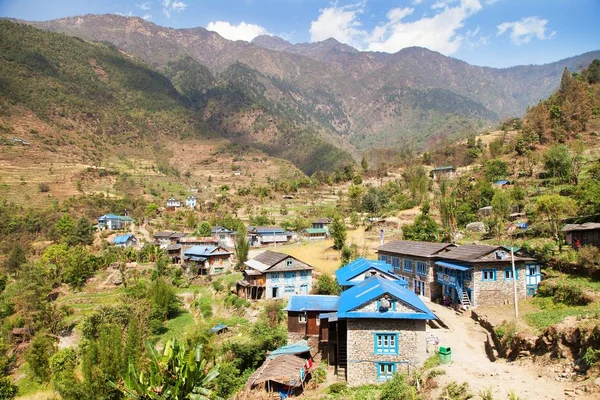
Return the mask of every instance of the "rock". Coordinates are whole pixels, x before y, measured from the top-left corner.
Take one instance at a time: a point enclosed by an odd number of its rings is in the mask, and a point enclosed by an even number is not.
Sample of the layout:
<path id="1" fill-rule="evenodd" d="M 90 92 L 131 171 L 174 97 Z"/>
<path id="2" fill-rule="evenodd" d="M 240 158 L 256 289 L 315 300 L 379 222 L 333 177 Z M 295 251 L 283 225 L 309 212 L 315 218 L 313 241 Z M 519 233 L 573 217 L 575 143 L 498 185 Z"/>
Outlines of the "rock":
<path id="1" fill-rule="evenodd" d="M 486 227 L 484 223 L 482 222 L 473 222 L 466 225 L 466 229 L 473 232 L 480 232 L 485 233 L 486 231 Z"/>
<path id="2" fill-rule="evenodd" d="M 594 381 L 594 383 L 596 386 L 600 386 L 600 377 L 596 378 Z"/>

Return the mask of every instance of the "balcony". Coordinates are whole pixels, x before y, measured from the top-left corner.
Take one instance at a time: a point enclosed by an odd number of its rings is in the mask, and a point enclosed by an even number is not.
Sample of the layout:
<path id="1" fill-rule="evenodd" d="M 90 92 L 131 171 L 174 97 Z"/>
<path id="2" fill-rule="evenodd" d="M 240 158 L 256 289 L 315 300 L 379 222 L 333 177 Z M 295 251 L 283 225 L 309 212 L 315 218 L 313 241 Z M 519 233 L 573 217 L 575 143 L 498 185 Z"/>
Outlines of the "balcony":
<path id="1" fill-rule="evenodd" d="M 456 288 L 457 286 L 457 280 L 456 276 L 450 275 L 442 272 L 438 272 L 437 275 L 437 282 L 448 286 Z"/>

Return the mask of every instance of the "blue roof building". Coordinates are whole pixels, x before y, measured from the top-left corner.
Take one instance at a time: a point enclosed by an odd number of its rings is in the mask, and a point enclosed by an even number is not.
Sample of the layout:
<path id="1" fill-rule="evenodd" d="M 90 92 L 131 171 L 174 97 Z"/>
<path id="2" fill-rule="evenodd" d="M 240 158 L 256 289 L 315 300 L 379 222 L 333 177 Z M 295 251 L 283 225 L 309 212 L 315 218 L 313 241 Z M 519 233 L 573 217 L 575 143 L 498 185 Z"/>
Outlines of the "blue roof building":
<path id="1" fill-rule="evenodd" d="M 127 216 L 120 216 L 113 214 L 107 214 L 98 218 L 98 225 L 99 229 L 103 229 L 114 230 L 122 229 L 129 224 L 133 222 L 133 219 Z"/>
<path id="2" fill-rule="evenodd" d="M 183 252 L 183 260 L 189 272 L 196 272 L 200 275 L 209 275 L 222 273 L 230 268 L 230 258 L 232 253 L 226 249 L 220 246 L 211 246 L 197 245 L 188 249 Z"/>
<path id="3" fill-rule="evenodd" d="M 113 240 L 113 244 L 118 247 L 132 247 L 136 245 L 137 245 L 137 240 L 133 234 L 123 234 L 125 235 L 120 235 L 116 236 Z"/>
<path id="4" fill-rule="evenodd" d="M 384 261 L 364 259 L 362 256 L 336 271 L 336 278 L 340 286 L 344 289 L 355 285 L 362 282 L 372 276 L 380 276 L 391 281 L 395 281 L 398 285 L 406 286 L 409 284 L 405 280 L 395 274 L 393 265 L 388 264 Z"/>

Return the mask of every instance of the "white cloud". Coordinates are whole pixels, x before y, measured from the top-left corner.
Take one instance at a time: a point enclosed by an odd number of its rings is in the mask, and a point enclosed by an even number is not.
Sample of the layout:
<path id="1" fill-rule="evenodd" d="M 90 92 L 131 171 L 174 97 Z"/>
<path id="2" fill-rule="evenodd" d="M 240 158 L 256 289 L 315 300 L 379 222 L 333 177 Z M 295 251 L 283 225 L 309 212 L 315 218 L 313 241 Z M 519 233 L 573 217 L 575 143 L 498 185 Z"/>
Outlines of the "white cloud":
<path id="1" fill-rule="evenodd" d="M 423 0 L 413 0 L 412 3 L 413 5 L 417 5 L 421 4 Z"/>
<path id="2" fill-rule="evenodd" d="M 164 14 L 167 18 L 171 18 L 171 12 L 175 11 L 176 12 L 180 12 L 186 9 L 188 5 L 188 4 L 178 0 L 163 0 L 162 2 L 163 8 L 162 10 Z"/>
<path id="3" fill-rule="evenodd" d="M 132 17 L 133 15 L 132 11 L 127 12 L 129 13 L 116 12 L 114 13 L 120 16 L 128 17 Z"/>
<path id="4" fill-rule="evenodd" d="M 217 21 L 211 22 L 205 28 L 218 33 L 225 38 L 231 40 L 239 40 L 250 41 L 259 35 L 268 34 L 270 33 L 263 27 L 258 25 L 241 22 L 237 25 L 232 25 L 231 23 L 224 21 Z"/>
<path id="5" fill-rule="evenodd" d="M 144 14 L 141 18 L 145 20 L 150 20 L 152 19 L 152 15 L 148 14 Z"/>
<path id="6" fill-rule="evenodd" d="M 320 41 L 331 37 L 362 50 L 396 52 L 404 48 L 412 46 L 420 46 L 449 55 L 455 53 L 465 41 L 465 34 L 461 33 L 467 19 L 483 8 L 479 0 L 439 0 L 431 6 L 435 14 L 405 23 L 406 18 L 414 13 L 414 8 L 394 8 L 389 10 L 386 16 L 387 20 L 379 24 L 369 31 L 363 28 L 359 18 L 365 10 L 365 4 L 359 4 L 339 7 L 335 5 L 321 10 L 318 18 L 310 24 L 311 41 Z"/>
<path id="7" fill-rule="evenodd" d="M 529 42 L 534 38 L 541 40 L 552 38 L 556 32 L 554 31 L 547 33 L 547 26 L 548 20 L 537 17 L 526 17 L 518 21 L 510 22 L 505 22 L 497 26 L 497 36 L 502 35 L 508 31 L 510 31 L 510 38 L 513 44 L 518 45 L 524 44 Z"/>
<path id="8" fill-rule="evenodd" d="M 151 9 L 151 3 L 149 2 L 145 2 L 143 3 L 138 3 L 137 2 L 136 7 L 142 10 L 147 11 Z"/>

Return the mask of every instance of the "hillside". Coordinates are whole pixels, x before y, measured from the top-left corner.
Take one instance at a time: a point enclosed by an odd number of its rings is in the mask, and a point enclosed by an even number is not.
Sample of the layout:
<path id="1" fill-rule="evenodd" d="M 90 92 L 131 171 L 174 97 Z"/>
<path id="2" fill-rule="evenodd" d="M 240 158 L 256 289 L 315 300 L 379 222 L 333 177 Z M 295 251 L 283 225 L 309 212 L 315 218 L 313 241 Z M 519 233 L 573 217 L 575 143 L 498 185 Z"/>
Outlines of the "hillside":
<path id="1" fill-rule="evenodd" d="M 203 161 L 211 159 L 211 153 L 228 144 L 221 136 L 229 137 L 240 143 L 248 142 L 258 149 L 259 157 L 270 154 L 287 158 L 311 175 L 318 167 L 327 170 L 351 159 L 346 153 L 324 142 L 311 130 L 284 129 L 276 115 L 262 109 L 258 112 L 274 126 L 262 129 L 282 139 L 259 142 L 243 139 L 235 126 L 228 125 L 231 118 L 242 122 L 242 115 L 251 115 L 255 100 L 241 96 L 234 83 L 242 73 L 233 71 L 218 81 L 217 91 L 212 73 L 191 59 L 173 63 L 165 70 L 167 77 L 136 58 L 120 51 L 110 44 L 89 42 L 61 34 L 46 32 L 31 27 L 2 20 L 0 26 L 0 160 L 3 167 L 3 184 L 11 187 L 27 180 L 27 176 L 34 170 L 33 182 L 55 181 L 63 172 L 67 174 L 58 191 L 66 195 L 77 193 L 71 178 L 87 167 L 106 166 L 123 159 L 131 158 L 149 166 L 168 166 L 181 171 L 198 169 L 205 170 Z M 189 149 L 208 145 L 209 153 L 186 153 L 174 158 L 183 142 Z M 66 167 L 56 176 L 57 165 L 50 169 L 47 165 L 78 164 L 75 168 Z M 197 110 L 208 105 L 216 106 L 219 112 L 206 113 Z M 298 172 L 293 166 L 273 159 L 275 165 L 285 164 L 292 175 Z M 14 136 L 29 142 L 28 146 L 14 145 Z M 212 88 L 209 97 L 205 96 L 208 85 Z M 228 94 L 239 102 L 229 101 Z M 216 118 L 225 113 L 227 118 Z M 262 132 L 256 127 L 252 132 Z"/>
<path id="2" fill-rule="evenodd" d="M 61 32 L 90 40 L 106 41 L 160 69 L 165 68 L 170 61 L 189 56 L 218 76 L 237 63 L 241 63 L 272 84 L 265 85 L 261 101 L 276 99 L 280 103 L 288 103 L 294 111 L 294 115 L 285 115 L 286 121 L 300 128 L 308 128 L 318 133 L 325 140 L 352 152 L 356 149 L 362 151 L 374 146 L 382 147 L 410 143 L 420 149 L 444 137 L 480 129 L 501 118 L 521 115 L 527 107 L 546 97 L 557 87 L 563 68 L 578 70 L 599 56 L 598 51 L 540 66 L 522 66 L 505 69 L 479 67 L 421 48 L 406 48 L 394 54 L 362 52 L 331 39 L 317 43 L 293 45 L 279 38 L 260 36 L 251 43 L 227 40 L 203 28 L 183 29 L 165 28 L 143 20 L 112 15 L 86 15 L 43 22 L 26 22 L 44 29 Z M 248 128 L 243 135 L 251 141 L 261 137 Z M 445 103 L 443 108 L 431 105 Z"/>

